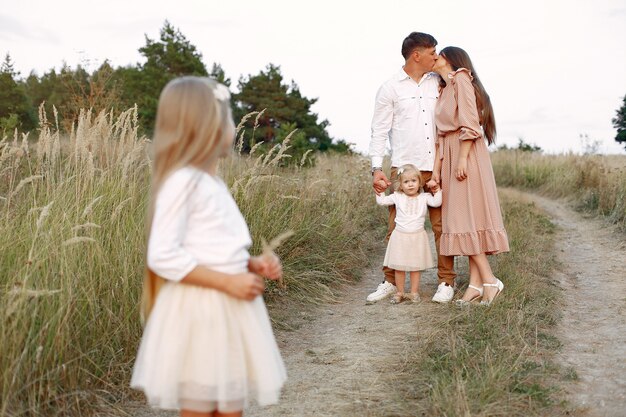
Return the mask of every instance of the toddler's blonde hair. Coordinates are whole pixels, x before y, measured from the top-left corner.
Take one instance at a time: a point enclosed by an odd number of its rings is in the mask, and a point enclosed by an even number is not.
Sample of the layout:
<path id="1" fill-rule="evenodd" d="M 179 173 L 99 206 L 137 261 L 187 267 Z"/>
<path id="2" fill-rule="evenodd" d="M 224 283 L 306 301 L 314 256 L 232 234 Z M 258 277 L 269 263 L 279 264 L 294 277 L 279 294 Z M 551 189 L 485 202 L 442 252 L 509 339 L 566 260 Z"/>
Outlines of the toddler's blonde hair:
<path id="1" fill-rule="evenodd" d="M 393 183 L 394 191 L 404 193 L 401 186 L 403 177 L 405 178 L 410 175 L 415 175 L 418 180 L 418 189 L 420 193 L 424 185 L 422 181 L 421 173 L 419 169 L 415 166 L 411 164 L 405 164 L 397 169 L 397 174 L 396 178 Z"/>
<path id="2" fill-rule="evenodd" d="M 153 167 L 150 202 L 148 207 L 147 226 L 148 240 L 152 224 L 156 197 L 160 188 L 169 175 L 178 169 L 188 166 L 192 166 L 204 171 L 221 156 L 224 140 L 232 140 L 225 135 L 233 133 L 227 125 L 233 122 L 230 107 L 230 95 L 226 87 L 209 78 L 190 76 L 185 76 L 170 81 L 161 92 L 158 104 L 153 143 Z M 146 321 L 151 311 L 164 279 L 146 267 L 141 304 L 142 320 Z M 181 198 L 187 193 L 181 193 Z"/>

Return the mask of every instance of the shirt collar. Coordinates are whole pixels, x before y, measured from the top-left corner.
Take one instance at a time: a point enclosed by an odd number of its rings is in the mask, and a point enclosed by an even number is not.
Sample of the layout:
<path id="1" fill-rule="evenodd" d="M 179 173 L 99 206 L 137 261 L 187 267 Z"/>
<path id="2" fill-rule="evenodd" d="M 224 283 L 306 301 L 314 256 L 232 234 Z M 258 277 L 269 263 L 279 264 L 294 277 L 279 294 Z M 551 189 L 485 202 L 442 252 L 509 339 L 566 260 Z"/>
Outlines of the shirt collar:
<path id="1" fill-rule="evenodd" d="M 400 81 L 406 80 L 411 78 L 404 70 L 404 68 L 401 68 L 397 74 L 397 80 Z M 438 74 L 434 72 L 429 72 L 424 75 L 422 79 L 417 82 L 420 82 L 424 80 L 427 80 L 433 77 L 433 76 L 437 76 Z"/>

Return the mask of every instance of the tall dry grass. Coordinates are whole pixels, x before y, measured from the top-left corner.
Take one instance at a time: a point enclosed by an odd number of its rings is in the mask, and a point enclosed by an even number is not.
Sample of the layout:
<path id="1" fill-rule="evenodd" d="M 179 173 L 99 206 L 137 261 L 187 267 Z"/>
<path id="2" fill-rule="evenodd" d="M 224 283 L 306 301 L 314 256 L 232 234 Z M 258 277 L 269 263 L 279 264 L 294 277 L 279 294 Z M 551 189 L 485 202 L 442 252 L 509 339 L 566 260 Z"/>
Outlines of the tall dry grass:
<path id="1" fill-rule="evenodd" d="M 92 415 L 100 410 L 114 408 L 116 403 L 130 395 L 127 387 L 141 331 L 138 308 L 144 264 L 144 223 L 151 165 L 148 153 L 149 140 L 137 135 L 137 109 L 131 109 L 117 118 L 105 113 L 96 115 L 84 110 L 67 138 L 60 134 L 57 122 L 46 120 L 43 110 L 37 138 L 20 134 L 0 141 L 0 332 L 0 416 Z M 286 289 L 271 285 L 267 295 L 276 306 L 286 300 L 293 302 L 318 302 L 331 296 L 333 283 L 353 279 L 366 264 L 373 218 L 369 213 L 376 210 L 367 182 L 362 181 L 364 162 L 357 157 L 317 157 L 314 168 L 302 168 L 306 161 L 284 169 L 279 163 L 288 153 L 285 145 L 262 156 L 232 156 L 219 167 L 249 224 L 254 241 L 252 253 L 261 253 L 261 238 L 269 239 L 288 229 L 296 233 L 277 250 L 284 263 Z"/>
<path id="2" fill-rule="evenodd" d="M 617 155 L 577 155 L 573 154 L 555 155 L 545 155 L 535 152 L 524 152 L 517 150 L 500 150 L 492 154 L 493 167 L 499 185 L 535 191 L 551 197 L 566 197 L 571 199 L 577 209 L 606 217 L 626 230 L 626 157 Z"/>

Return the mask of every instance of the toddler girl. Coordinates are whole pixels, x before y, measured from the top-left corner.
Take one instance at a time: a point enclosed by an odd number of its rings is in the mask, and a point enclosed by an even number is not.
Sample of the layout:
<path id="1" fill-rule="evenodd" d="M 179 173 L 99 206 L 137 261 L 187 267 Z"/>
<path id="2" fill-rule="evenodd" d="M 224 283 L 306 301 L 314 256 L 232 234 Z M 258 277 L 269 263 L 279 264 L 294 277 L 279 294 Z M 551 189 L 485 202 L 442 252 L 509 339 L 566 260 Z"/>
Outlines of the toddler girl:
<path id="1" fill-rule="evenodd" d="M 208 78 L 182 77 L 168 83 L 159 99 L 154 138 L 154 159 L 151 197 L 148 220 L 147 272 L 143 292 L 143 311 L 146 322 L 132 377 L 131 386 L 143 390 L 151 406 L 166 409 L 181 409 L 180 416 L 240 416 L 251 396 L 262 405 L 276 403 L 286 375 L 262 297 L 264 286 L 262 276 L 275 280 L 282 276 L 282 267 L 277 256 L 251 257 L 248 252 L 251 240 L 247 225 L 227 187 L 217 175 L 217 160 L 230 152 L 235 134 L 227 88 Z"/>
<path id="2" fill-rule="evenodd" d="M 434 264 L 428 237 L 424 229 L 424 223 L 427 210 L 427 206 L 439 207 L 442 201 L 440 189 L 433 196 L 429 193 L 419 194 L 423 186 L 420 172 L 414 165 L 408 164 L 399 168 L 397 172 L 398 176 L 397 182 L 394 186 L 395 192 L 387 196 L 377 193 L 376 200 L 379 205 L 396 205 L 395 229 L 390 236 L 384 260 L 384 265 L 395 270 L 397 292 L 391 299 L 392 304 L 400 303 L 405 297 L 404 293 L 405 271 L 410 271 L 411 290 L 410 300 L 417 303 L 420 299 L 418 291 L 419 289 L 420 271 L 434 267 Z"/>

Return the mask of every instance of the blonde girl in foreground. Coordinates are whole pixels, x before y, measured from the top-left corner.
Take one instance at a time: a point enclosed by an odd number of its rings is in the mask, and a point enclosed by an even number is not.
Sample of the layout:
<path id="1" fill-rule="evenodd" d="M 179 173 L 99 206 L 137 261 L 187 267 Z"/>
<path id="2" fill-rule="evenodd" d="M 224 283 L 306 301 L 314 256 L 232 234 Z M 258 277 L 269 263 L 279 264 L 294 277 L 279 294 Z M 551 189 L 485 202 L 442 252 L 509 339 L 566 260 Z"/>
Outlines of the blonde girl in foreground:
<path id="1" fill-rule="evenodd" d="M 397 184 L 394 185 L 395 192 L 387 196 L 377 193 L 376 200 L 379 205 L 396 205 L 395 228 L 390 236 L 384 260 L 383 265 L 395 270 L 395 277 L 397 292 L 391 299 L 391 304 L 399 304 L 405 297 L 414 302 L 420 302 L 419 289 L 420 271 L 434 267 L 434 262 L 427 234 L 424 229 L 424 223 L 427 210 L 427 206 L 436 207 L 442 206 L 442 192 L 436 187 L 437 192 L 433 195 L 429 193 L 419 193 L 424 185 L 421 179 L 421 173 L 415 166 L 408 164 L 399 168 L 397 172 L 398 176 Z M 410 272 L 411 292 L 409 297 L 404 296 L 405 270 Z"/>
<path id="2" fill-rule="evenodd" d="M 276 403 L 286 375 L 262 297 L 264 286 L 262 276 L 277 280 L 282 274 L 282 266 L 277 256 L 251 257 L 248 252 L 251 240 L 246 223 L 223 181 L 217 175 L 218 159 L 230 153 L 235 134 L 226 87 L 208 78 L 182 77 L 168 83 L 159 99 L 154 139 L 154 164 L 148 222 L 147 272 L 143 292 L 143 312 L 146 322 L 130 385 L 144 392 L 151 406 L 164 409 L 180 409 L 180 416 L 240 416 L 249 399 L 254 398 L 262 405 Z"/>

